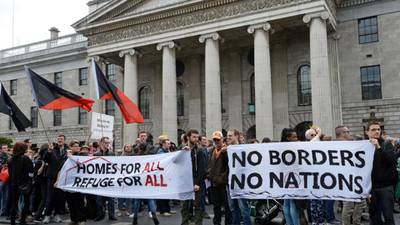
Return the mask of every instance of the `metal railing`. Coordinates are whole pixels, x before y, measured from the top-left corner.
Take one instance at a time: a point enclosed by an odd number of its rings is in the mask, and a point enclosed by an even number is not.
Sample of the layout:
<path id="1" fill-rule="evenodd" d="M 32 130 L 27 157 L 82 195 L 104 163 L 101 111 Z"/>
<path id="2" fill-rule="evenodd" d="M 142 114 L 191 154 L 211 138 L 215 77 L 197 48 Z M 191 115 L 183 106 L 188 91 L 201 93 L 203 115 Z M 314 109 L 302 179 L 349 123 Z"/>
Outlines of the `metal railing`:
<path id="1" fill-rule="evenodd" d="M 33 43 L 19 46 L 12 48 L 11 48 L 0 50 L 0 59 L 29 53 L 37 51 L 49 49 L 73 44 L 87 41 L 87 38 L 80 34 L 72 34 L 70 35 L 62 36 L 56 39 L 51 39 L 43 41 Z"/>

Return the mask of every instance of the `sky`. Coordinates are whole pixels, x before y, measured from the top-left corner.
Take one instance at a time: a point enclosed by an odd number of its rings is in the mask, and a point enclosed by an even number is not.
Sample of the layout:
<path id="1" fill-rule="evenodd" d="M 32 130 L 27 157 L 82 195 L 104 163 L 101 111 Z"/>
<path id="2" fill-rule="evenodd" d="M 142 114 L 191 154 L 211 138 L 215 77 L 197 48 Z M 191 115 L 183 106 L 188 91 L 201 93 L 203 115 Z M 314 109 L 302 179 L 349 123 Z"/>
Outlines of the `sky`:
<path id="1" fill-rule="evenodd" d="M 45 40 L 50 38 L 50 33 L 48 30 L 52 27 L 57 27 L 60 31 L 59 36 L 62 36 L 74 33 L 74 29 L 70 26 L 88 14 L 88 6 L 85 4 L 90 0 L 0 0 L 0 29 L 1 33 L 0 38 L 0 49 L 11 48 L 11 47 L 30 43 Z M 13 4 L 14 6 L 14 36 L 13 33 Z"/>

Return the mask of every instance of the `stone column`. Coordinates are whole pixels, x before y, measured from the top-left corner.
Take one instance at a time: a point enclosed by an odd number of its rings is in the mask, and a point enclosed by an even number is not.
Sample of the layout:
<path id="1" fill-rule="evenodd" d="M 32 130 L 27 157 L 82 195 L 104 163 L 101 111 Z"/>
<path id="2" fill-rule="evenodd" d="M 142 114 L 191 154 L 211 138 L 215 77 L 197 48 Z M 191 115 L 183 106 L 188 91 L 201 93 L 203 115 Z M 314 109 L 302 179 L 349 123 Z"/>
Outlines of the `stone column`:
<path id="1" fill-rule="evenodd" d="M 254 34 L 254 50 L 255 54 L 254 58 L 255 82 L 255 109 L 256 131 L 256 136 L 258 140 L 262 140 L 265 137 L 274 138 L 273 131 L 273 115 L 272 92 L 272 87 L 270 51 L 269 35 L 271 28 L 269 23 L 251 25 L 248 29 L 249 34 Z"/>
<path id="2" fill-rule="evenodd" d="M 273 44 L 271 49 L 272 51 L 271 57 L 272 67 L 272 80 L 273 102 L 273 109 L 274 131 L 274 137 L 276 141 L 280 136 L 282 129 L 289 126 L 289 119 L 288 86 L 288 75 L 287 52 L 287 44 L 285 40 L 283 40 Z"/>
<path id="3" fill-rule="evenodd" d="M 177 44 L 172 41 L 168 42 L 157 44 L 157 50 L 162 50 L 163 54 L 162 59 L 162 112 L 161 110 L 162 118 L 162 134 L 168 135 L 171 141 L 177 144 L 177 107 L 176 84 L 176 50 Z"/>
<path id="4" fill-rule="evenodd" d="M 310 58 L 311 76 L 312 98 L 312 111 L 313 123 L 321 127 L 323 133 L 332 136 L 334 127 L 333 120 L 332 102 L 330 74 L 328 52 L 327 26 L 326 21 L 329 17 L 328 13 L 324 12 L 321 13 L 306 15 L 302 18 L 304 22 L 310 25 Z"/>
<path id="5" fill-rule="evenodd" d="M 201 100 L 201 60 L 200 56 L 194 56 L 188 62 L 189 66 L 188 67 L 190 76 L 189 79 L 189 86 L 190 90 L 189 101 L 189 112 L 188 116 L 189 122 L 189 128 L 193 128 L 197 129 L 201 132 L 202 127 L 201 126 L 202 121 L 201 112 L 202 103 Z"/>
<path id="6" fill-rule="evenodd" d="M 220 56 L 219 58 L 219 41 L 221 38 L 218 33 L 211 33 L 203 35 L 199 38 L 200 43 L 205 43 L 205 93 L 206 129 L 206 133 L 207 137 L 211 138 L 213 132 L 217 130 L 221 131 L 222 129 L 221 97 Z"/>
<path id="7" fill-rule="evenodd" d="M 119 52 L 119 56 L 124 58 L 124 69 L 123 88 L 125 95 L 130 99 L 136 104 L 138 104 L 138 92 L 137 88 L 138 84 L 138 65 L 137 61 L 140 54 L 137 50 L 133 49 L 130 49 Z M 136 139 L 138 136 L 138 127 L 136 123 L 132 124 L 123 123 L 123 144 L 131 143 L 135 143 Z"/>
<path id="8" fill-rule="evenodd" d="M 242 99 L 242 88 L 241 65 L 241 59 L 240 50 L 238 49 L 230 52 L 228 57 L 229 63 L 229 68 L 227 69 L 228 73 L 228 91 L 229 95 L 228 102 L 229 126 L 230 129 L 234 128 L 242 132 L 243 128 Z"/>

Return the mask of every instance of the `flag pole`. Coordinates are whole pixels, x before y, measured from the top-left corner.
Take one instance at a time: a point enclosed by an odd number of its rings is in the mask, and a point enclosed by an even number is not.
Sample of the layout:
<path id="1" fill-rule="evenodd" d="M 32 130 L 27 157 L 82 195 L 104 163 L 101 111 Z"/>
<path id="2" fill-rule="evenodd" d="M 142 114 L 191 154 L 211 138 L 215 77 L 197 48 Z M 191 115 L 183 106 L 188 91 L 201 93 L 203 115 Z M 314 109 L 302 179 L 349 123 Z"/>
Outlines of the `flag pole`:
<path id="1" fill-rule="evenodd" d="M 40 109 L 38 101 L 33 87 L 32 81 L 29 75 L 29 67 L 25 65 L 24 68 L 27 76 L 28 82 L 31 88 L 31 92 L 33 96 L 35 102 L 37 106 L 37 110 L 38 112 L 39 118 L 41 122 L 45 135 L 48 142 L 49 146 L 51 145 L 50 139 L 47 133 L 47 131 L 42 118 L 40 111 Z"/>
<path id="2" fill-rule="evenodd" d="M 38 114 L 43 128 L 46 138 L 48 142 L 49 146 L 51 145 L 49 136 L 48 136 L 46 127 L 45 127 L 40 111 L 40 109 L 37 103 L 38 109 Z M 37 102 L 36 100 L 35 102 Z"/>

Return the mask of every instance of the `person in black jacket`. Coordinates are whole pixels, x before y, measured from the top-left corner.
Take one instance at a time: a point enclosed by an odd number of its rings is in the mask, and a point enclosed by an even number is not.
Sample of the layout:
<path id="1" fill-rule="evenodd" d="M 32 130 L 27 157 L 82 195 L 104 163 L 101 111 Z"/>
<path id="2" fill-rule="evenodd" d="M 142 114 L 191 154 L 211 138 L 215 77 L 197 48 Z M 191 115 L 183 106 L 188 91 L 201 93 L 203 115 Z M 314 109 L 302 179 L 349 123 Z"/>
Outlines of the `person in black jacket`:
<path id="1" fill-rule="evenodd" d="M 9 166 L 9 170 L 11 190 L 11 206 L 10 215 L 11 225 L 16 225 L 16 215 L 18 207 L 18 202 L 21 196 L 23 196 L 24 202 L 24 206 L 21 213 L 20 220 L 20 224 L 22 225 L 26 224 L 26 218 L 29 208 L 29 201 L 30 189 L 32 185 L 33 170 L 33 166 L 32 162 L 28 157 L 24 155 L 26 150 L 28 149 L 28 146 L 22 142 L 17 142 L 14 146 L 13 151 L 13 155 L 8 164 Z"/>
<path id="2" fill-rule="evenodd" d="M 37 223 L 41 221 L 42 214 L 45 207 L 46 199 L 46 190 L 47 192 L 46 183 L 47 185 L 45 177 L 44 179 L 45 168 L 46 168 L 44 160 L 45 155 L 49 148 L 49 144 L 43 144 L 40 148 L 39 152 L 39 156 L 34 167 L 34 183 L 37 188 L 40 189 L 40 201 L 37 208 L 34 219 Z"/>
<path id="3" fill-rule="evenodd" d="M 200 187 L 205 177 L 206 172 L 205 163 L 206 158 L 197 145 L 199 138 L 199 132 L 194 129 L 190 129 L 187 133 L 188 141 L 188 145 L 184 147 L 183 146 L 183 150 L 191 151 L 191 155 L 193 176 L 195 197 L 194 204 L 193 203 L 194 209 L 194 221 L 196 225 L 201 225 L 203 217 L 203 212 L 201 208 L 201 192 Z M 181 212 L 182 214 L 182 225 L 188 225 L 190 218 L 190 200 L 185 200 L 183 204 Z"/>
<path id="4" fill-rule="evenodd" d="M 225 224 L 227 225 L 231 224 L 232 220 L 231 213 L 229 206 L 227 189 L 228 185 L 228 175 L 229 171 L 228 160 L 228 156 L 227 152 L 222 150 L 224 146 L 223 141 L 223 134 L 219 131 L 215 131 L 212 136 L 213 140 L 215 144 L 211 150 L 211 155 L 208 166 L 208 177 L 211 182 L 211 192 L 213 197 L 214 209 L 213 207 L 214 213 L 213 225 L 220 225 L 222 215 L 221 211 L 221 207 L 224 207 L 225 211 Z"/>
<path id="5" fill-rule="evenodd" d="M 66 192 L 66 198 L 70 212 L 71 225 L 86 225 L 85 205 L 84 198 L 84 194 L 77 192 L 71 193 L 73 192 Z M 80 155 L 80 149 L 79 142 L 77 141 L 71 141 L 69 147 L 70 150 L 72 155 Z"/>
<path id="6" fill-rule="evenodd" d="M 381 127 L 380 123 L 376 121 L 373 121 L 368 124 L 366 133 L 371 143 L 375 145 L 375 150 L 372 173 L 372 188 L 369 208 L 370 214 L 370 225 L 377 225 L 383 224 L 388 225 L 395 225 L 393 213 L 394 203 L 394 186 L 397 182 L 397 176 L 396 163 L 394 155 L 394 148 L 390 141 L 386 142 L 381 138 Z M 382 214 L 385 221 L 382 221 Z"/>
<path id="7" fill-rule="evenodd" d="M 59 172 L 67 159 L 67 155 L 68 145 L 64 142 L 66 142 L 66 138 L 65 135 L 61 134 L 57 136 L 57 142 L 54 146 L 54 152 L 57 158 L 58 169 L 57 173 Z M 65 209 L 66 204 L 66 200 L 65 193 L 63 190 L 56 188 L 55 191 L 55 199 L 57 199 L 55 207 L 59 210 L 60 215 L 66 214 L 66 207 Z"/>

